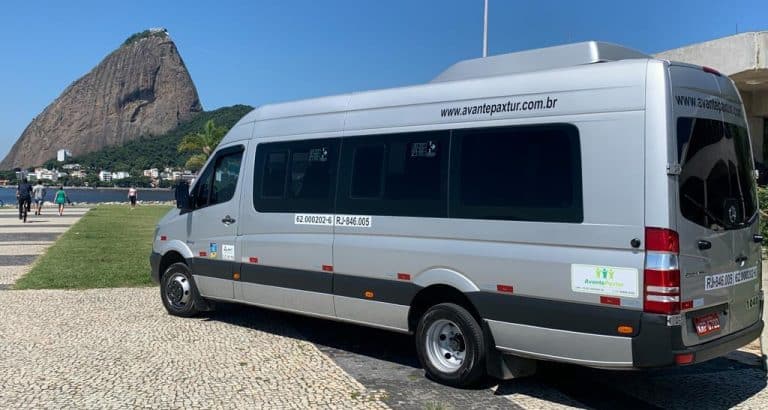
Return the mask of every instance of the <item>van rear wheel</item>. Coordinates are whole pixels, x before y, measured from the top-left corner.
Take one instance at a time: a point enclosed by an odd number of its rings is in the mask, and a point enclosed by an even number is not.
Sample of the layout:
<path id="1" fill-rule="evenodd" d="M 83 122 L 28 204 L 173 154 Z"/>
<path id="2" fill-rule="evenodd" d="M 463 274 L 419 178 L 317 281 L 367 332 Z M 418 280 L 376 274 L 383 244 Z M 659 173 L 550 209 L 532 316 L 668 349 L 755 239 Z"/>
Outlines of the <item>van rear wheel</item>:
<path id="1" fill-rule="evenodd" d="M 197 315 L 200 311 L 195 304 L 198 297 L 197 290 L 192 280 L 191 274 L 186 264 L 179 262 L 169 266 L 166 270 L 161 281 L 160 291 L 163 304 L 169 314 L 182 317 L 192 317 Z"/>
<path id="2" fill-rule="evenodd" d="M 466 387 L 474 385 L 485 376 L 485 365 L 486 349 L 482 329 L 475 318 L 465 308 L 449 302 L 432 306 L 420 319 L 416 332 L 416 345 L 419 358 L 428 375 L 435 380 L 444 384 L 457 387 Z"/>

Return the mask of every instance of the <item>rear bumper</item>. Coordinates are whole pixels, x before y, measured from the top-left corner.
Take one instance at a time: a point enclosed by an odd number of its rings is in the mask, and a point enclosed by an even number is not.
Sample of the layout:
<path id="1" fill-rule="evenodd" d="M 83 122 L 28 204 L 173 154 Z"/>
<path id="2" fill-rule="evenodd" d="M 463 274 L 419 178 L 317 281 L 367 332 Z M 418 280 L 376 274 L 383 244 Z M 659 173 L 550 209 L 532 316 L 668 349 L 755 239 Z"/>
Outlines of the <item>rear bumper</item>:
<path id="1" fill-rule="evenodd" d="M 160 275 L 159 268 L 162 257 L 162 255 L 156 252 L 152 252 L 149 259 L 150 259 L 151 272 L 150 273 L 151 278 L 154 282 L 159 284 L 160 279 Z"/>
<path id="2" fill-rule="evenodd" d="M 703 362 L 724 355 L 745 345 L 759 337 L 765 324 L 762 319 L 750 326 L 739 331 L 708 342 L 693 346 L 685 346 L 682 341 L 682 331 L 680 326 L 668 326 L 666 322 L 666 316 L 645 314 L 641 320 L 641 330 L 638 336 L 632 339 L 633 367 L 642 368 L 663 367 L 676 365 L 675 356 L 682 354 L 693 354 L 693 360 L 690 364 Z"/>

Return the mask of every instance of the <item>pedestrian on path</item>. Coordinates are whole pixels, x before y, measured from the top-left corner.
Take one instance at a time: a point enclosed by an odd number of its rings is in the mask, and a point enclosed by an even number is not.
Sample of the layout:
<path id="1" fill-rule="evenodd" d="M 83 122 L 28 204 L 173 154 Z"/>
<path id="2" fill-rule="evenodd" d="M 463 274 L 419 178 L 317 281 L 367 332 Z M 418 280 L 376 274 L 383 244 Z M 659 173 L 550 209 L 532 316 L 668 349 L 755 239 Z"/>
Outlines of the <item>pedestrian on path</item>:
<path id="1" fill-rule="evenodd" d="M 71 203 L 71 202 L 67 196 L 66 192 L 64 190 L 63 186 L 60 186 L 59 190 L 56 193 L 55 198 L 55 202 L 58 206 L 58 210 L 59 216 L 63 215 L 64 208 L 64 204 L 68 202 Z"/>
<path id="2" fill-rule="evenodd" d="M 46 192 L 45 187 L 42 182 L 38 180 L 36 185 L 32 189 L 33 198 L 36 206 L 35 215 L 41 215 L 42 206 Z"/>
<path id="3" fill-rule="evenodd" d="M 27 216 L 31 199 L 32 186 L 28 182 L 27 178 L 23 178 L 21 183 L 17 187 L 16 197 L 18 202 L 19 210 L 19 219 L 26 223 L 27 220 Z"/>
<path id="4" fill-rule="evenodd" d="M 136 186 L 131 186 L 128 191 L 128 198 L 130 202 L 131 210 L 135 209 L 137 198 L 137 191 L 135 187 Z"/>

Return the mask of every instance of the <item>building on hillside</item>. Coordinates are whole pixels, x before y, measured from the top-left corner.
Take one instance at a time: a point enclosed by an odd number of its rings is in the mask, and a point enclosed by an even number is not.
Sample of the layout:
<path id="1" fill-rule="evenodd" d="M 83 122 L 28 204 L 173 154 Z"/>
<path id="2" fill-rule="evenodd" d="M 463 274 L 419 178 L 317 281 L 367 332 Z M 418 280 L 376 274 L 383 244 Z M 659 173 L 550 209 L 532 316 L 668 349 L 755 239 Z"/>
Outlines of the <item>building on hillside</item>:
<path id="1" fill-rule="evenodd" d="M 82 179 L 86 177 L 88 175 L 87 174 L 84 170 L 80 169 L 73 169 L 75 170 L 70 171 L 70 176 L 76 178 L 80 178 Z"/>
<path id="2" fill-rule="evenodd" d="M 768 57 L 768 31 L 743 33 L 662 52 L 654 56 L 658 58 L 710 67 L 731 78 L 740 92 L 745 108 L 752 142 L 753 154 L 756 160 L 764 164 L 768 163 Z"/>
<path id="3" fill-rule="evenodd" d="M 48 180 L 53 182 L 57 181 L 59 177 L 59 173 L 56 169 L 50 170 L 43 168 L 39 167 L 34 169 L 34 173 L 33 173 L 35 181 L 40 180 Z M 31 179 L 31 174 L 30 177 Z"/>
<path id="4" fill-rule="evenodd" d="M 72 155 L 70 151 L 66 149 L 59 149 L 57 152 L 57 161 L 60 162 L 64 162 L 68 160 Z"/>
<path id="5" fill-rule="evenodd" d="M 112 178 L 112 173 L 108 171 L 103 170 L 99 172 L 98 177 L 100 181 L 105 182 L 111 182 Z"/>
<path id="6" fill-rule="evenodd" d="M 114 172 L 113 171 L 111 180 L 118 180 L 128 178 L 130 177 L 130 174 L 128 172 L 122 171 L 117 171 L 119 172 Z"/>
<path id="7" fill-rule="evenodd" d="M 77 170 L 81 169 L 81 166 L 82 165 L 74 163 L 76 164 L 66 164 L 62 166 L 63 169 L 68 170 Z"/>
<path id="8" fill-rule="evenodd" d="M 149 169 L 143 170 L 143 176 L 153 178 L 158 178 L 159 176 L 159 170 L 156 168 L 153 168 Z"/>

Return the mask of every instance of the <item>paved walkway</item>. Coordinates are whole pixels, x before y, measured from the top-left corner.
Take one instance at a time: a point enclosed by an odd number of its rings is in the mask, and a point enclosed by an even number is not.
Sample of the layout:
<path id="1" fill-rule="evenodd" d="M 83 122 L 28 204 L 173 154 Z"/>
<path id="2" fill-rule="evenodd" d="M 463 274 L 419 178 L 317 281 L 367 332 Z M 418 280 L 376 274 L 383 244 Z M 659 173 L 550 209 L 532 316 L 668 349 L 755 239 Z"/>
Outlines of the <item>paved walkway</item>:
<path id="1" fill-rule="evenodd" d="M 53 244 L 60 234 L 64 232 L 87 212 L 89 208 L 66 208 L 64 216 L 58 216 L 56 209 L 50 206 L 43 209 L 43 216 L 28 215 L 28 222 L 24 223 L 18 219 L 18 208 L 5 206 L 0 208 L 0 290 L 8 289 L 17 279 L 29 271 L 34 260 Z"/>
<path id="2" fill-rule="evenodd" d="M 183 319 L 168 315 L 162 307 L 157 288 L 98 289 L 82 291 L 45 290 L 7 290 L 58 237 L 85 213 L 88 209 L 67 209 L 66 216 L 60 217 L 50 209 L 41 217 L 31 216 L 26 224 L 19 221 L 15 209 L 0 209 L 0 285 L 4 290 L 0 290 L 0 408 L 90 408 L 94 409 L 147 407 L 170 408 L 386 408 L 381 399 L 385 393 L 366 388 L 345 372 L 311 343 L 303 339 L 290 323 L 273 321 L 254 327 L 207 318 Z"/>
<path id="3" fill-rule="evenodd" d="M 615 372 L 544 363 L 537 376 L 466 390 L 448 388 L 426 379 L 417 362 L 412 338 L 394 333 L 245 306 L 223 305 L 217 311 L 196 319 L 182 319 L 167 315 L 161 305 L 157 287 L 147 288 L 98 289 L 83 291 L 37 290 L 26 291 L 0 290 L 0 408 L 382 408 L 413 409 L 436 408 L 528 409 L 595 408 L 768 408 L 768 388 L 754 347 L 700 365 L 649 372 Z M 68 209 L 68 216 L 46 215 L 32 218 L 32 223 L 20 224 L 12 209 L 0 210 L 0 286 L 6 288 L 29 269 L 35 258 L 87 210 Z"/>

